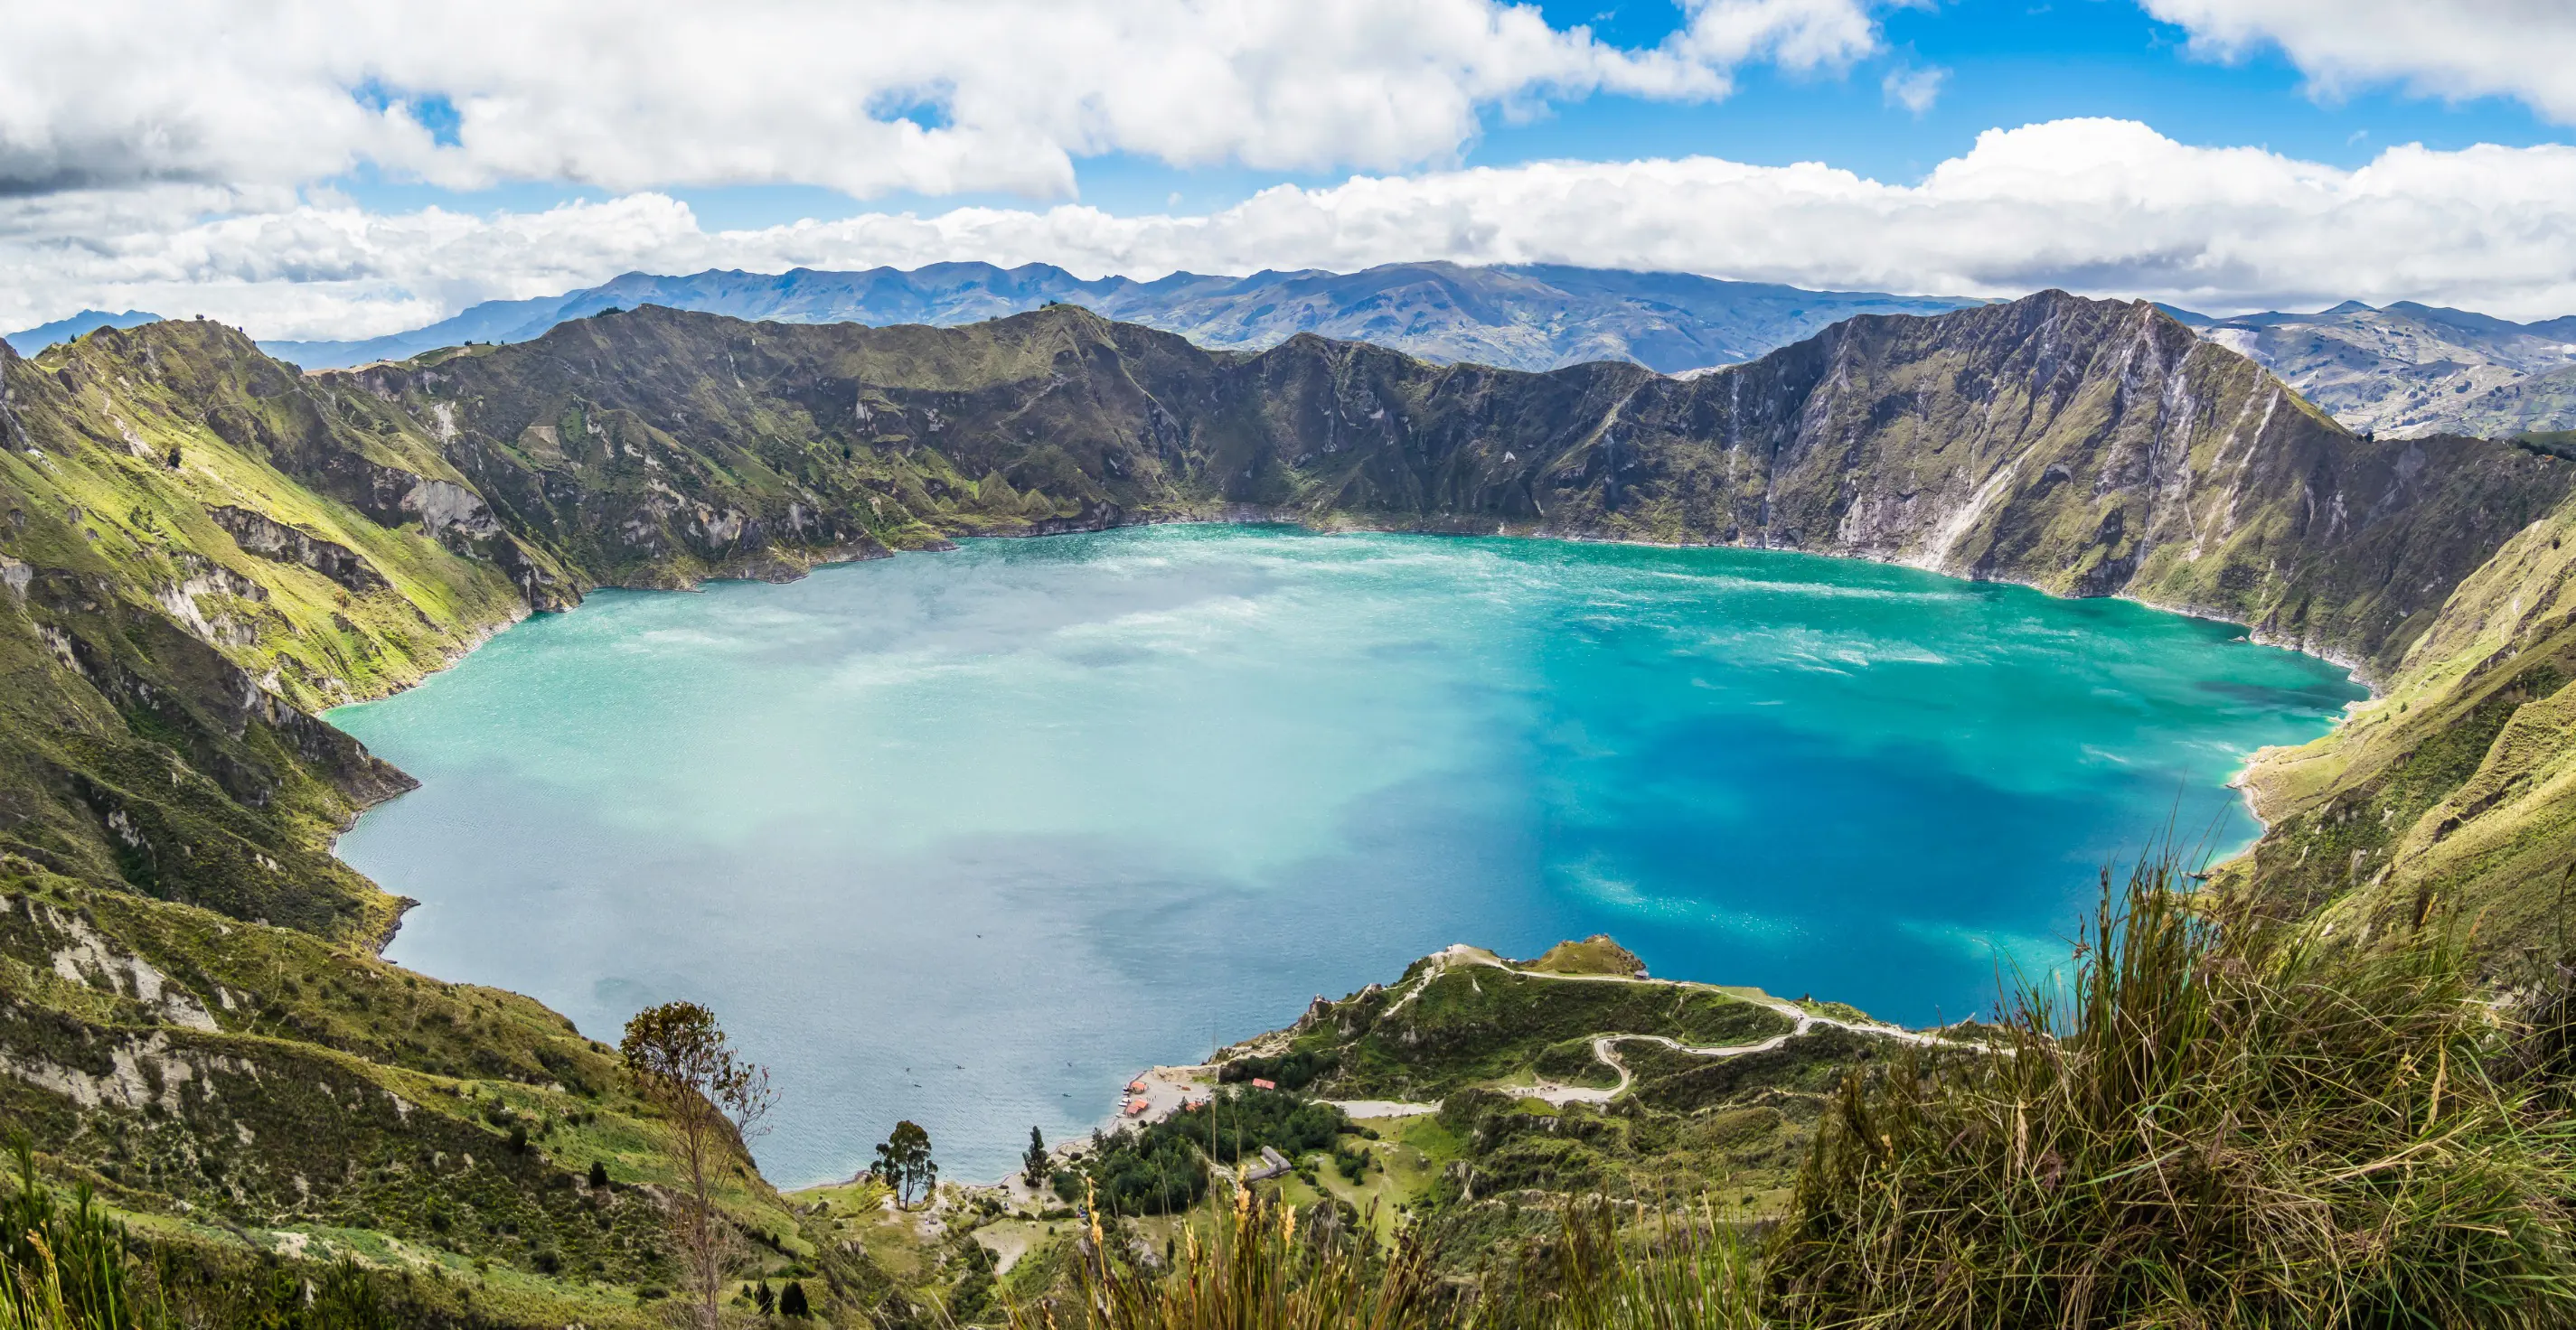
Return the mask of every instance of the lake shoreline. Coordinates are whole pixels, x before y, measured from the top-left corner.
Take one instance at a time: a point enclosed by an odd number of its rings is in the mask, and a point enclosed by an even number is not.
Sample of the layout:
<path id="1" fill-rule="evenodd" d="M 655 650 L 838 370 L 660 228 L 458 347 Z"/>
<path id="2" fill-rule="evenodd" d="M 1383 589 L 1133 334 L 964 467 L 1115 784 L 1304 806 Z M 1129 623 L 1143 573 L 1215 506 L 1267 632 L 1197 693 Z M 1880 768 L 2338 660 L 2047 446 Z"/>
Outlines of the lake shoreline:
<path id="1" fill-rule="evenodd" d="M 2193 790 L 2226 800 L 2227 842 L 2257 836 L 2205 740 L 2259 724 L 2250 741 L 2282 742 L 2331 729 L 2329 711 L 2354 690 L 2313 663 L 2275 649 L 2245 654 L 2240 636 L 2139 605 L 2059 613 L 2045 607 L 2068 602 L 2007 585 L 1980 592 L 1975 582 L 1887 561 L 1772 559 L 1782 551 L 1744 549 L 1710 556 L 1644 542 L 1480 540 L 1472 547 L 1409 540 L 1411 533 L 1339 533 L 1376 539 L 1327 541 L 1294 524 L 1198 523 L 1204 534 L 1115 536 L 1077 552 L 1049 553 L 1024 540 L 971 541 L 960 552 L 970 567 L 912 562 L 909 569 L 837 578 L 819 592 L 731 593 L 700 604 L 660 597 L 619 597 L 605 619 L 549 615 L 535 623 L 541 640 L 517 640 L 493 670 L 471 670 L 431 707 L 398 707 L 350 730 L 424 775 L 430 783 L 412 797 L 434 801 L 377 830 L 364 845 L 340 844 L 346 862 L 374 866 L 384 885 L 439 905 L 435 934 L 405 951 L 412 965 L 535 993 L 600 1030 L 624 1007 L 594 998 L 584 969 L 528 969 L 529 946 L 506 941 L 483 962 L 460 963 L 494 927 L 493 890 L 537 908 L 519 927 L 575 946 L 571 959 L 598 952 L 651 956 L 661 949 L 608 941 L 631 931 L 605 914 L 623 892 L 688 892 L 615 865 L 672 862 L 651 822 L 678 792 L 686 809 L 756 805 L 768 816 L 791 817 L 808 799 L 773 806 L 760 772 L 786 773 L 840 806 L 879 807 L 875 777 L 846 787 L 815 754 L 880 751 L 862 729 L 921 711 L 910 692 L 853 694 L 836 684 L 829 713 L 861 716 L 820 734 L 801 724 L 778 729 L 773 704 L 743 709 L 726 699 L 730 688 L 780 694 L 793 715 L 824 718 L 806 698 L 810 680 L 946 680 L 933 711 L 943 715 L 993 691 L 1046 701 L 1014 704 L 988 722 L 1016 734 L 1034 718 L 1043 732 L 1064 721 L 1116 738 L 1121 753 L 1175 753 L 1161 725 L 1133 731 L 1081 697 L 1053 692 L 1065 682 L 1099 678 L 1118 688 L 1196 680 L 1211 666 L 1192 664 L 1202 650 L 1214 650 L 1213 696 L 1242 697 L 1260 719 L 1251 730 L 1228 718 L 1217 732 L 1240 757 L 1186 760 L 1175 778 L 1204 792 L 1183 796 L 1227 828 L 1251 818 L 1251 846 L 1308 843 L 1315 813 L 1269 803 L 1260 791 L 1298 780 L 1316 752 L 1377 745 L 1381 734 L 1458 770 L 1492 770 L 1497 792 L 1526 782 L 1492 745 L 1517 746 L 1538 717 L 1581 733 L 1586 717 L 1614 722 L 1597 733 L 1608 748 L 1538 749 L 1549 781 L 1573 780 L 1579 789 L 1630 790 L 1664 801 L 1702 781 L 1770 781 L 1761 807 L 1783 799 L 1822 800 L 1840 826 L 1879 826 L 1893 809 L 1912 808 L 1952 765 L 1974 782 L 2001 779 L 1999 818 L 1982 821 L 1964 805 L 1950 825 L 1978 825 L 2016 845 L 2032 798 L 2079 800 L 2084 818 L 2050 843 L 2113 844 L 2099 829 L 2140 820 L 2139 778 L 2179 760 Z M 2028 853 L 1997 861 L 2007 894 L 1962 912 L 1940 905 L 1905 913 L 1928 929 L 1903 942 L 1869 924 L 1869 945 L 1892 957 L 1935 946 L 1924 966 L 1900 963 L 1849 996 L 1911 1020 L 1941 1011 L 1967 1010 L 1980 1000 L 1955 975 L 1969 949 L 2039 946 L 2063 923 L 2064 905 L 2044 903 L 2036 914 L 2012 899 L 2055 901 L 2063 874 L 2033 874 Z M 1673 860 L 1601 860 L 1613 892 L 1630 873 L 1661 909 L 1689 909 L 1657 925 L 1665 971 L 1846 994 L 1840 966 L 1806 969 L 1799 958 L 1819 942 L 1811 931 L 1772 944 L 1721 920 L 1751 906 L 1740 890 Z M 973 727 L 908 730 L 898 767 L 907 783 L 926 772 L 937 779 L 889 808 L 933 810 L 932 831 L 975 816 L 972 799 L 953 797 L 944 773 L 966 760 L 985 772 L 1030 772 L 1011 789 L 1058 789 L 1061 762 L 1047 755 L 1086 750 L 993 746 L 980 718 Z M 1469 683 L 1487 698 L 1459 711 L 1449 704 L 1419 721 L 1409 701 L 1370 713 L 1300 706 L 1249 682 L 1327 673 L 1333 691 L 1377 675 L 1351 673 L 1381 642 L 1433 653 L 1422 668 L 1402 666 L 1404 687 L 1442 689 Z M 621 814 L 610 824 L 577 812 L 552 817 L 544 844 L 531 844 L 525 818 L 451 781 L 475 766 L 458 767 L 459 755 L 485 754 L 514 772 L 509 789 L 597 788 Z M 1627 930 L 1625 896 L 1595 897 L 1581 864 L 1550 849 L 1545 895 L 1528 898 L 1577 923 L 1547 923 L 1551 937 L 1571 928 Z M 1472 899 L 1489 891 L 1513 898 L 1540 887 L 1535 860 L 1461 896 L 1462 887 L 1439 888 L 1454 902 L 1436 931 L 1511 946 L 1533 942 L 1506 920 Z M 1754 745 L 1696 775 L 1654 767 L 1674 720 L 1699 716 Z M 1240 988 L 1217 1037 L 1270 1028 L 1286 1009 L 1277 985 L 1219 978 L 1220 988 Z M 1371 967 L 1365 947 L 1334 965 L 1335 947 L 1308 944 L 1295 998 Z M 1876 738 L 1846 750 L 1843 735 L 1868 736 L 1885 707 L 1893 705 L 1885 741 L 1936 745 L 1899 764 L 1910 773 L 1888 786 Z M 1166 1063 L 1206 1048 L 1194 1033 L 1181 1048 L 1159 1039 L 1082 1045 L 1112 1058 L 1151 1053 L 1135 1065 Z M 490 839 L 472 849 L 482 867 L 460 868 L 424 828 L 489 825 Z M 1944 832 L 1934 840 L 1943 879 L 1988 872 L 1985 853 Z M 896 847 L 894 863 L 874 876 L 933 889 L 951 870 Z M 2033 742 L 2044 744 L 2053 772 L 2023 782 L 1994 764 L 2008 747 Z M 1425 815 L 1447 819 L 1487 806 L 1478 784 L 1424 806 Z M 1094 1068 L 1077 1084 L 1046 1076 L 1044 1101 L 1068 1088 L 1077 1102 L 1099 1095 L 1108 1078 Z M 977 895 L 941 907 L 957 937 L 986 920 Z M 559 678 L 590 700 L 559 727 L 557 694 L 545 678 Z M 714 767 L 692 757 L 670 772 L 654 754 L 701 753 L 705 738 L 724 736 Z M 1263 740 L 1277 723 L 1326 733 L 1279 750 Z M 719 862 L 757 878 L 776 872 L 705 841 Z M 644 712 L 625 702 L 599 711 L 599 688 L 658 699 Z M 1338 777 L 1302 807 L 1347 807 Z M 1101 796 L 1122 809 L 1156 805 L 1158 798 L 1131 796 L 1123 785 Z M 793 663 L 788 674 L 743 673 L 741 662 L 772 659 Z M 957 1073 L 993 1082 L 996 1070 L 964 1055 Z M 2222 696 L 2189 692 L 2194 679 L 2253 691 Z M 959 672 L 959 661 L 1021 661 L 989 679 L 980 665 Z M 1371 788 L 1388 776 L 1363 758 L 1351 765 Z M 1125 835 L 1129 814 L 1108 821 L 1067 823 Z M 965 964 L 981 972 L 988 944 L 968 943 Z M 935 1058 L 934 1096 L 953 1081 L 945 1061 Z M 1461 746 L 1448 737 L 1463 723 L 1486 737 Z M 1244 772 L 1250 783 L 1192 775 L 1202 769 Z M 1050 1108 L 1037 1119 L 1052 1131 L 1073 1126 Z M 656 967 L 646 960 L 607 972 L 650 976 Z M 980 1035 L 959 1034 L 956 1047 L 970 1054 L 981 1049 Z M 471 890 L 439 885 L 459 871 L 472 875 Z M 1122 869 L 1086 879 L 1104 886 L 1129 879 Z M 1731 815 L 1715 814 L 1711 828 L 1733 838 Z M 1488 870 L 1468 862 L 1456 871 L 1484 883 Z M 1436 603 L 1452 605 L 1466 616 L 1421 613 Z M 459 810 L 480 810 L 489 822 L 459 823 Z M 935 953 L 947 931 L 917 935 Z M 569 932 L 544 921 L 567 907 Z M 1778 872 L 1767 854 L 1745 872 Z M 2087 697 L 2135 697 L 2136 704 L 2089 702 Z M 1151 910 L 1150 890 L 1123 909 Z M 1196 831 L 1168 844 L 1190 853 Z M 412 940 L 425 921 L 415 915 L 402 937 Z M 913 1103 L 909 1097 L 870 1097 L 865 1103 Z M 1784 919 L 1817 913 L 1801 905 L 1783 912 Z M 799 917 L 761 908 L 747 913 L 772 918 Z M 1262 927 L 1246 921 L 1233 928 L 1258 937 Z M 2132 758 L 2154 764 L 2124 777 Z M 1787 767 L 1768 756 L 1784 741 Z M 765 744 L 782 741 L 780 767 Z M 592 771 L 603 761 L 618 768 L 604 777 Z M 1758 710 L 1787 698 L 1788 712 Z M 1160 925 L 1136 936 L 1164 939 Z M 558 894 L 562 907 L 533 904 Z M 2118 792 L 2108 803 L 2087 791 Z M 1176 699 L 1188 716 L 1203 712 Z"/>

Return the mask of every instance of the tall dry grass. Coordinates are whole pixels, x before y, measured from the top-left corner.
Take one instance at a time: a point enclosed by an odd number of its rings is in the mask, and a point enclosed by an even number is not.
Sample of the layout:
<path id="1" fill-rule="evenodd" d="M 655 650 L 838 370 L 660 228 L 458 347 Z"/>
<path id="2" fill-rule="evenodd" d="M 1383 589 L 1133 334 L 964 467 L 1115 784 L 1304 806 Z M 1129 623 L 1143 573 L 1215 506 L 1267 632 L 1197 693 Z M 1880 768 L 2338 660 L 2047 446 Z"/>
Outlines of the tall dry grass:
<path id="1" fill-rule="evenodd" d="M 1873 1085 L 1848 1081 L 1829 1109 L 1767 1267 L 1776 1320 L 1827 1327 L 2560 1327 L 2576 1324 L 2576 1141 L 2565 1118 L 2540 1101 L 2531 1078 L 2499 1072 L 2513 1061 L 2515 1030 L 2473 986 L 2450 937 L 2429 935 L 2401 948 L 2356 949 L 2234 904 L 2201 902 L 2177 890 L 2178 865 L 2169 856 L 2142 862 L 2120 888 L 2104 873 L 2103 907 L 2077 952 L 2070 983 L 2015 981 L 1997 1020 L 1998 1056 L 1897 1069 Z"/>
<path id="2" fill-rule="evenodd" d="M 1231 1206 L 1218 1208 L 1210 1224 L 1187 1227 L 1169 1270 L 1118 1249 L 1095 1216 L 1079 1247 L 1072 1288 L 1063 1298 L 1009 1307 L 1011 1330 L 1408 1330 L 1430 1330 L 1439 1323 L 1429 1253 L 1408 1233 L 1382 1247 L 1365 1224 L 1353 1229 L 1310 1223 L 1302 1234 L 1296 1208 L 1239 1190 Z"/>

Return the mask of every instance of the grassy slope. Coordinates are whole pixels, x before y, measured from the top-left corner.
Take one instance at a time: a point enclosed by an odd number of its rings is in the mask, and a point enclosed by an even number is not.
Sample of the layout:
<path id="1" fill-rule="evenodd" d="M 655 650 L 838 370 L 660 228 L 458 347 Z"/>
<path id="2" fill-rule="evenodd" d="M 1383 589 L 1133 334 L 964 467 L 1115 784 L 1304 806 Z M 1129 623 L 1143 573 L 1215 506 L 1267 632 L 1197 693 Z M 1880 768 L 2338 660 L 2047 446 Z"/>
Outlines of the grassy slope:
<path id="1" fill-rule="evenodd" d="M 1593 1052 L 1596 1035 L 1661 1035 L 1697 1046 L 1748 1044 L 1790 1031 L 1791 1023 L 1768 998 L 1704 985 L 1618 978 L 1570 978 L 1504 966 L 1486 953 L 1454 950 L 1417 961 L 1399 982 L 1314 1006 L 1294 1027 L 1240 1045 L 1238 1051 L 1330 1053 L 1337 1066 L 1311 1090 L 1338 1098 L 1441 1098 L 1439 1113 L 1377 1122 L 1384 1139 L 1365 1145 L 1379 1167 L 1355 1184 L 1327 1160 L 1313 1159 L 1309 1179 L 1282 1182 L 1299 1203 L 1321 1192 L 1429 1218 L 1460 1254 L 1477 1252 L 1490 1237 L 1518 1230 L 1529 1194 L 1591 1189 L 1637 1197 L 1711 1196 L 1754 1216 L 1780 1211 L 1828 1095 L 1853 1071 L 1872 1073 L 1900 1048 L 1888 1038 L 1821 1025 L 1761 1053 L 1709 1058 L 1635 1039 L 1616 1044 L 1617 1055 L 1635 1076 L 1627 1092 L 1605 1104 L 1553 1104 L 1525 1095 L 1533 1080 L 1612 1086 L 1618 1078 Z M 1598 965 L 1623 952 L 1607 937 L 1552 948 L 1551 957 L 1582 956 Z"/>
<path id="2" fill-rule="evenodd" d="M 1344 1098 L 1431 1098 L 1461 1088 L 1527 1079 L 1539 1062 L 1561 1045 L 1611 1033 L 1664 1036 L 1701 1047 L 1750 1043 L 1789 1031 L 1792 1022 L 1771 1007 L 1705 986 L 1550 977 L 1472 963 L 1445 964 L 1437 957 L 1417 962 L 1397 988 L 1368 988 L 1337 1003 L 1320 1004 L 1301 1021 L 1289 1041 L 1291 1051 L 1333 1052 L 1339 1067 L 1317 1088 Z"/>
<path id="3" fill-rule="evenodd" d="M 10 448 L 0 459 L 0 553 L 13 569 L 0 609 L 0 714 L 0 845 L 67 873 L 342 938 L 378 938 L 390 931 L 396 904 L 327 855 L 327 837 L 365 804 L 407 787 L 408 781 L 306 711 L 410 683 L 525 610 L 508 582 L 488 564 L 460 557 L 416 531 L 389 530 L 316 493 L 276 465 L 294 420 L 294 381 L 213 324 L 177 323 L 94 335 L 31 362 L 5 360 Z M 363 561 L 370 590 L 354 590 L 306 564 L 247 552 L 217 518 L 247 512 Z"/>
<path id="4" fill-rule="evenodd" d="M 2523 963 L 2554 952 L 2564 928 L 2564 894 L 2576 867 L 2576 691 L 2576 505 L 2572 502 L 2520 532 L 2453 593 L 2434 626 L 2409 653 L 2386 695 L 2361 708 L 2346 728 L 2302 748 L 2266 753 L 2249 775 L 2259 807 L 2276 825 L 2234 872 L 2295 910 L 2328 909 L 2339 925 L 2379 934 L 2449 911 L 2472 923 L 2491 970 L 2519 979 Z"/>
<path id="5" fill-rule="evenodd" d="M 1643 962 L 1605 934 L 1597 934 L 1580 941 L 1571 940 L 1560 942 L 1522 968 L 1548 973 L 1574 975 L 1600 975 L 1641 977 L 1647 972 Z"/>
<path id="6" fill-rule="evenodd" d="M 409 782 L 304 711 L 413 682 L 527 608 L 491 538 L 376 521 L 330 491 L 383 496 L 382 518 L 422 479 L 462 480 L 392 417 L 310 387 L 216 325 L 169 323 L 144 333 L 95 335 L 29 363 L 0 352 L 0 584 L 0 891 L 14 906 L 0 921 L 0 1116 L 33 1131 L 57 1170 L 89 1180 L 164 1235 L 294 1248 L 288 1231 L 427 1271 L 456 1266 L 458 1297 L 483 1288 L 482 1312 L 508 1320 L 616 1322 L 636 1317 L 631 1292 L 592 1291 L 587 1282 L 662 1283 L 657 1193 L 569 1186 L 595 1157 L 624 1185 L 674 1181 L 608 1056 L 526 998 L 442 984 L 380 963 L 362 946 L 388 933 L 399 904 L 330 857 L 328 839 L 360 808 Z M 797 1245 L 796 1222 L 755 1177 L 732 1197 L 746 1224 Z M 510 1148 L 509 1127 L 530 1132 L 528 1151 Z"/>

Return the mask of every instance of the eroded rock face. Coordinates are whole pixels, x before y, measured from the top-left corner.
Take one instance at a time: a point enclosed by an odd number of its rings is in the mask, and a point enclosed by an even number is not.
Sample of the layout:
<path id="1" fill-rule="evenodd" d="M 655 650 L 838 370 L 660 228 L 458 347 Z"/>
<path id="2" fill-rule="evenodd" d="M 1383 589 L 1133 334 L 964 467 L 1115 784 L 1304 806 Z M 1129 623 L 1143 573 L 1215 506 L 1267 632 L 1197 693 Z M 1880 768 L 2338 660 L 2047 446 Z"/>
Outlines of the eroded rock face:
<path id="1" fill-rule="evenodd" d="M 402 496 L 399 505 L 403 512 L 417 515 L 428 532 L 435 539 L 450 540 L 451 534 L 468 541 L 498 534 L 499 529 L 482 497 L 463 485 L 436 479 L 419 479 Z"/>
<path id="2" fill-rule="evenodd" d="M 269 559 L 306 566 L 353 592 L 364 594 L 386 588 L 386 580 L 363 556 L 345 546 L 305 533 L 252 510 L 226 505 L 209 506 L 206 513 L 246 551 Z"/>

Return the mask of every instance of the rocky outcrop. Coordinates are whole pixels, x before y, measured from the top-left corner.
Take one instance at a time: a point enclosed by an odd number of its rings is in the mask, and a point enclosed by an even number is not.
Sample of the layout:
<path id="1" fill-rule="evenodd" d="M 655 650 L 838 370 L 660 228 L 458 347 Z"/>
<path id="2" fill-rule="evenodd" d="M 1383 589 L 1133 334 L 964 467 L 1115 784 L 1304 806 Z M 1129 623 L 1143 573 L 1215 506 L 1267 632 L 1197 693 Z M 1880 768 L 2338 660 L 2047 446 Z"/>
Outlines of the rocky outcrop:
<path id="1" fill-rule="evenodd" d="M 265 558 L 305 566 L 349 590 L 362 594 L 386 588 L 385 579 L 360 555 L 342 545 L 302 532 L 249 509 L 220 504 L 207 507 L 207 515 L 230 534 L 242 549 Z"/>

